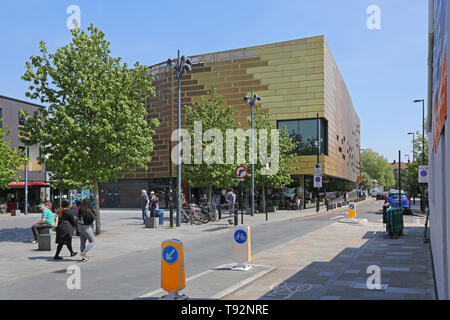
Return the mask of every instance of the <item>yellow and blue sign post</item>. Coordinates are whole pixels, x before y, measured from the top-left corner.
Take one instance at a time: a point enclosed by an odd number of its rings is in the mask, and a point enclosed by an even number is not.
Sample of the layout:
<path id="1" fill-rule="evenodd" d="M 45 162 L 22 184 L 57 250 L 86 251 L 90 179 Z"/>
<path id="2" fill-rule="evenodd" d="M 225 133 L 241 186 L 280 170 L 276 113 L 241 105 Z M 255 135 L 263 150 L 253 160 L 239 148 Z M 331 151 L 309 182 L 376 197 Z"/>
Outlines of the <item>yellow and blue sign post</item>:
<path id="1" fill-rule="evenodd" d="M 355 203 L 351 202 L 350 204 L 349 202 L 348 210 L 348 214 L 349 218 L 355 218 L 356 216 L 356 207 Z"/>
<path id="2" fill-rule="evenodd" d="M 168 292 L 167 296 L 162 297 L 162 299 L 187 299 L 186 295 L 179 295 L 177 292 L 185 288 L 185 273 L 184 264 L 183 245 L 182 241 L 175 239 L 171 239 L 162 242 L 161 248 L 162 252 L 161 261 L 161 288 Z"/>
<path id="3" fill-rule="evenodd" d="M 238 264 L 232 267 L 233 270 L 245 271 L 249 270 L 252 266 L 247 265 L 247 262 L 251 261 L 251 238 L 250 227 L 245 225 L 239 225 L 234 228 L 232 244 L 232 260 Z"/>

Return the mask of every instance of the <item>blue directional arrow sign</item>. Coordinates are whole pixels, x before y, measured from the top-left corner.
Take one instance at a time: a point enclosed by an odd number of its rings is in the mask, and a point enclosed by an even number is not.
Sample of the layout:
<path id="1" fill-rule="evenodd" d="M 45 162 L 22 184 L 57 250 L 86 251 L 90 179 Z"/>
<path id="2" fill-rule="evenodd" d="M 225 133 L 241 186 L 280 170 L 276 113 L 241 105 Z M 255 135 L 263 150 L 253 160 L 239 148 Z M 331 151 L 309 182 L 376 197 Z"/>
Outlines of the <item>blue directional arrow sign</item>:
<path id="1" fill-rule="evenodd" d="M 234 235 L 234 238 L 237 243 L 242 244 L 246 242 L 247 240 L 247 233 L 245 231 L 241 230 L 237 230 Z"/>
<path id="2" fill-rule="evenodd" d="M 353 204 L 350 204 L 349 207 L 349 209 L 353 210 L 355 207 Z"/>
<path id="3" fill-rule="evenodd" d="M 175 247 L 168 245 L 170 246 L 166 246 L 162 252 L 162 257 L 165 262 L 169 264 L 172 264 L 176 262 L 178 258 L 178 251 Z"/>

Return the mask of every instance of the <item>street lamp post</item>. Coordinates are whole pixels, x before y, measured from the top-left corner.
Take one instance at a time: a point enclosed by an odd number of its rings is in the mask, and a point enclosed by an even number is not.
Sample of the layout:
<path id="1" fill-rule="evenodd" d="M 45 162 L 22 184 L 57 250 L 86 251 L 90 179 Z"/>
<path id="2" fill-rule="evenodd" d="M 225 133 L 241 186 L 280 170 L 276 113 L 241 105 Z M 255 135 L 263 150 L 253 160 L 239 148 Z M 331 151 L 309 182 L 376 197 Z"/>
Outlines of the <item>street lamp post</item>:
<path id="1" fill-rule="evenodd" d="M 249 160 L 251 161 L 251 216 L 254 216 L 255 209 L 254 202 L 255 181 L 254 180 L 254 164 L 255 160 L 254 151 L 254 105 L 256 102 L 261 100 L 261 98 L 258 94 L 254 94 L 252 90 L 250 99 L 248 96 L 244 96 L 244 101 L 251 106 L 251 136 L 250 140 L 251 146 L 251 155 Z"/>
<path id="2" fill-rule="evenodd" d="M 25 203 L 24 214 L 27 215 L 28 215 L 28 163 L 29 149 L 27 145 L 25 148 L 25 149 L 27 160 L 27 161 L 25 164 L 24 173 L 25 177 L 25 187 L 24 185 L 25 191 Z"/>
<path id="3" fill-rule="evenodd" d="M 362 177 L 361 162 L 361 151 L 362 151 L 366 150 L 364 148 L 360 148 L 359 151 L 359 168 L 360 184 L 360 190 L 359 195 L 361 195 L 362 191 L 362 179 L 363 181 Z M 360 201 L 360 198 L 359 199 Z"/>
<path id="4" fill-rule="evenodd" d="M 176 72 L 178 83 L 178 109 L 177 107 L 178 114 L 177 119 L 178 137 L 177 176 L 177 205 L 176 226 L 179 227 L 181 226 L 181 210 L 182 206 L 181 199 L 181 78 L 184 72 L 184 71 L 189 72 L 192 70 L 192 63 L 190 58 L 185 59 L 185 55 L 180 57 L 180 50 L 178 50 L 178 57 L 176 61 L 168 58 L 167 65 L 171 70 L 175 70 Z"/>
<path id="5" fill-rule="evenodd" d="M 317 130 L 317 142 L 316 140 L 317 153 L 316 157 L 317 157 L 316 162 L 319 166 L 320 162 L 320 149 L 321 145 L 320 136 L 320 124 L 319 113 L 317 113 L 317 124 L 316 122 Z M 317 190 L 316 210 L 316 212 L 319 212 L 320 208 L 320 187 L 318 187 Z"/>
<path id="6" fill-rule="evenodd" d="M 424 142 L 425 144 L 424 135 L 424 123 L 425 119 L 424 112 L 424 99 L 418 99 L 413 101 L 416 103 L 422 102 L 422 165 L 425 165 L 425 155 L 424 150 L 425 152 L 425 147 Z M 424 212 L 425 210 L 425 205 L 424 192 L 425 186 L 426 185 L 422 184 L 421 189 L 421 211 Z"/>
<path id="7" fill-rule="evenodd" d="M 413 155 L 412 159 L 413 157 L 413 163 L 415 160 L 415 150 L 414 146 L 415 134 L 414 132 L 411 132 L 407 134 L 409 135 L 413 135 L 413 148 L 412 153 L 413 151 Z"/>
<path id="8" fill-rule="evenodd" d="M 412 135 L 413 137 L 413 151 L 412 149 L 413 155 L 413 163 L 415 160 L 415 149 L 414 145 L 415 137 L 415 133 L 413 132 L 409 132 L 408 135 Z M 415 201 L 416 191 L 415 185 L 412 191 L 413 191 L 413 205 L 415 205 Z"/>

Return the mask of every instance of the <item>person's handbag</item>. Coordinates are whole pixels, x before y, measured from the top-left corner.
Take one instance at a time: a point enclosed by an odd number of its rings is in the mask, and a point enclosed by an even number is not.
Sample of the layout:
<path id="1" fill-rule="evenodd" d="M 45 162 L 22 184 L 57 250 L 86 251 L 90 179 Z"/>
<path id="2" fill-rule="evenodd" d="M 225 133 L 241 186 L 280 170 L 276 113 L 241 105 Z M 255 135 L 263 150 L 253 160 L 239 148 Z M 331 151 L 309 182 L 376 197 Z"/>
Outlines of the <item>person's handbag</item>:
<path id="1" fill-rule="evenodd" d="M 52 231 L 56 231 L 56 229 L 58 225 L 58 215 L 56 214 L 54 214 L 54 218 L 52 226 Z"/>

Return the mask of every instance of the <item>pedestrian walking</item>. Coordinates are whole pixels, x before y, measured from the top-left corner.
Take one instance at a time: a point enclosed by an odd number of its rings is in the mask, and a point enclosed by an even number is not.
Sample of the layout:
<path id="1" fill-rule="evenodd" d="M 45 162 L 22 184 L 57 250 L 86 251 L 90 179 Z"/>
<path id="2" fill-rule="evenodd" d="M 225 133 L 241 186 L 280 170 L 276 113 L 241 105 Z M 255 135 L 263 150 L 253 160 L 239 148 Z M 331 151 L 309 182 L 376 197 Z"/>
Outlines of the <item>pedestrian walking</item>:
<path id="1" fill-rule="evenodd" d="M 75 256 L 78 253 L 73 251 L 72 246 L 72 237 L 76 226 L 76 222 L 73 209 L 70 209 L 70 202 L 64 199 L 58 213 L 58 224 L 56 228 L 56 243 L 58 244 L 56 252 L 53 260 L 59 260 L 63 259 L 59 255 L 63 246 L 66 245 L 70 253 L 71 257 Z"/>
<path id="2" fill-rule="evenodd" d="M 74 210 L 74 216 L 77 217 L 78 213 L 81 203 L 81 201 L 79 200 L 77 200 L 76 203 Z"/>
<path id="3" fill-rule="evenodd" d="M 80 208 L 78 212 L 77 223 L 78 230 L 80 237 L 80 249 L 81 253 L 82 261 L 88 261 L 87 253 L 91 250 L 95 243 L 95 237 L 92 228 L 92 226 L 95 220 L 95 216 L 91 205 L 91 201 L 87 198 L 81 202 Z M 86 241 L 90 241 L 88 245 L 86 245 Z"/>
<path id="4" fill-rule="evenodd" d="M 148 212 L 150 204 L 150 200 L 147 194 L 146 190 L 142 190 L 141 193 L 141 202 L 142 214 L 143 224 L 145 224 L 146 220 L 148 217 Z"/>
<path id="5" fill-rule="evenodd" d="M 236 200 L 236 195 L 234 192 L 233 187 L 232 189 L 231 187 L 226 196 L 226 201 L 228 205 L 228 207 L 230 211 L 230 216 L 233 215 L 234 215 L 234 208 Z"/>
<path id="6" fill-rule="evenodd" d="M 153 217 L 155 216 L 155 209 L 158 209 L 159 207 L 159 200 L 157 196 L 156 196 L 154 191 L 151 191 L 149 202 L 150 210 L 150 216 Z"/>
<path id="7" fill-rule="evenodd" d="M 54 216 L 53 212 L 46 207 L 42 202 L 39 206 L 39 207 L 42 212 L 41 220 L 34 224 L 33 224 L 31 228 L 33 233 L 34 239 L 31 243 L 37 243 L 38 241 L 38 237 L 40 229 L 41 230 L 47 229 L 51 229 L 54 221 Z"/>

